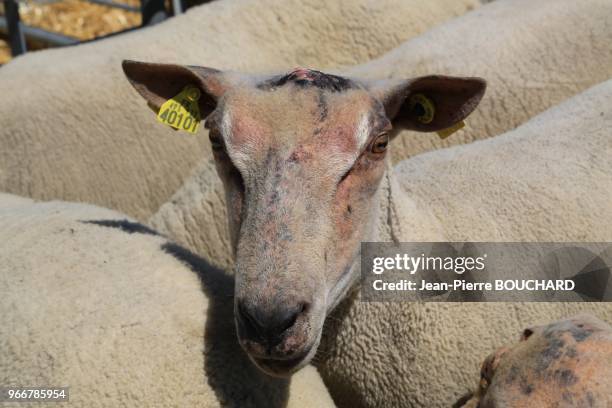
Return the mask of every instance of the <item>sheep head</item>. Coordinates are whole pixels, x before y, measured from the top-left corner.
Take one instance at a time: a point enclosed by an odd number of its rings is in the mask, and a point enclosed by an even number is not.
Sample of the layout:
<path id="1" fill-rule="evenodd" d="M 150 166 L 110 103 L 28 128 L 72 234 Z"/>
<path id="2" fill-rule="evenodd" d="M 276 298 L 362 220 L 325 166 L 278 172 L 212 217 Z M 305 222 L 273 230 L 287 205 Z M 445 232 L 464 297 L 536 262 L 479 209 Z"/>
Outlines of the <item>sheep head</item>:
<path id="1" fill-rule="evenodd" d="M 482 79 L 431 76 L 405 80 L 363 81 L 299 68 L 285 74 L 269 76 L 247 76 L 199 67 L 141 63 L 125 61 L 124 71 L 137 90 L 156 108 L 189 84 L 198 86 L 204 96 L 199 102 L 204 113 L 218 173 L 225 185 L 231 239 L 235 258 L 235 317 L 239 341 L 256 365 L 269 374 L 285 377 L 308 363 L 316 352 L 325 318 L 358 280 L 360 242 L 366 240 L 375 221 L 372 215 L 378 204 L 377 193 L 386 168 L 387 146 L 393 128 L 405 128 L 428 132 L 445 129 L 462 120 L 477 107 L 486 86 Z M 421 101 L 423 96 L 435 109 L 435 115 Z"/>

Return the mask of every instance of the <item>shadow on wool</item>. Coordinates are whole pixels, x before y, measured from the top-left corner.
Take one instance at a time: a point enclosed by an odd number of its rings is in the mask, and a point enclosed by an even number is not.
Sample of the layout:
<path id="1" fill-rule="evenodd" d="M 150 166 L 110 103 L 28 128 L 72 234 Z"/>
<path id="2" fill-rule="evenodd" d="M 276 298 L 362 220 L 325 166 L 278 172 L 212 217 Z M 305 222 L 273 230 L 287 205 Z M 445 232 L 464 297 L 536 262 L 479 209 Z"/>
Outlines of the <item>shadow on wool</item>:
<path id="1" fill-rule="evenodd" d="M 162 250 L 190 268 L 200 279 L 202 289 L 208 300 L 208 307 L 204 332 L 204 376 L 221 404 L 230 407 L 262 407 L 279 408 L 286 407 L 288 401 L 290 380 L 270 377 L 261 372 L 249 359 L 238 343 L 234 321 L 234 277 L 214 266 L 204 259 L 176 244 L 167 241 L 160 246 Z M 84 220 L 83 223 L 118 229 L 129 234 L 137 233 L 158 236 L 162 236 L 152 229 L 142 224 L 126 220 Z"/>

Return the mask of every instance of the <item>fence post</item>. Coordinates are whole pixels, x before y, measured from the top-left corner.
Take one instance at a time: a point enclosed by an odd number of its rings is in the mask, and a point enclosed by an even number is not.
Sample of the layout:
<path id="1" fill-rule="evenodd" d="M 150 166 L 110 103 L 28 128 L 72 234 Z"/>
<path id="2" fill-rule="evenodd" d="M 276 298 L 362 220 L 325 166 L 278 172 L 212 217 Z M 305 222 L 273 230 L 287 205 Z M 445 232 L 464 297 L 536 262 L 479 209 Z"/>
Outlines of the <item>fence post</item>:
<path id="1" fill-rule="evenodd" d="M 172 4 L 173 14 L 175 16 L 184 12 L 184 8 L 183 1 L 181 0 L 172 0 Z"/>
<path id="2" fill-rule="evenodd" d="M 4 0 L 5 17 L 7 22 L 7 28 L 12 55 L 15 56 L 25 53 L 26 49 L 26 45 L 19 14 L 18 5 L 15 0 Z"/>
<path id="3" fill-rule="evenodd" d="M 155 24 L 160 22 L 167 18 L 167 13 L 165 9 L 165 4 L 164 0 L 141 0 L 142 26 L 146 26 Z"/>

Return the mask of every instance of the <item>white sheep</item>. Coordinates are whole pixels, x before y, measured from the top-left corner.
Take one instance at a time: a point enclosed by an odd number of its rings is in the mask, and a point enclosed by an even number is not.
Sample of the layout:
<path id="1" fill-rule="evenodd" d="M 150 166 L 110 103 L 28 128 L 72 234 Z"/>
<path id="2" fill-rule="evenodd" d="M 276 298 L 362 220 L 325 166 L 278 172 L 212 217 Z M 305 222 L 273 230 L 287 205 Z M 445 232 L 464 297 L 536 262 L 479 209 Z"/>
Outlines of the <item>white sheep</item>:
<path id="1" fill-rule="evenodd" d="M 226 191 L 232 250 L 235 255 L 237 331 L 241 344 L 261 370 L 287 376 L 309 362 L 320 345 L 324 321 L 328 322 L 317 363 L 335 399 L 349 406 L 448 406 L 473 384 L 479 360 L 515 331 L 535 320 L 557 318 L 587 310 L 611 322 L 612 308 L 608 304 L 548 303 L 471 304 L 361 303 L 353 289 L 360 273 L 359 242 L 370 241 L 612 241 L 612 163 L 609 159 L 612 146 L 608 130 L 612 121 L 612 81 L 606 82 L 543 113 L 517 129 L 491 139 L 419 155 L 400 163 L 393 170 L 387 149 L 390 125 L 429 132 L 444 129 L 470 115 L 482 98 L 486 84 L 480 79 L 431 76 L 369 83 L 302 68 L 269 77 L 241 77 L 210 69 L 125 61 L 126 76 L 145 99 L 156 105 L 169 85 L 177 89 L 194 82 L 210 101 L 211 114 L 207 121 L 217 169 Z"/>
<path id="2" fill-rule="evenodd" d="M 391 51 L 378 59 L 348 70 L 350 76 L 374 78 L 398 78 L 435 73 L 480 76 L 488 80 L 488 90 L 479 108 L 467 121 L 467 129 L 441 141 L 437 135 L 403 131 L 395 139 L 392 153 L 395 162 L 430 149 L 489 137 L 511 129 L 538 113 L 591 86 L 612 77 L 612 54 L 609 50 L 609 40 L 612 36 L 612 29 L 608 16 L 612 15 L 612 2 L 601 0 L 548 0 L 535 2 L 528 0 L 506 0 L 492 3 L 437 27 Z M 214 164 L 203 159 L 183 187 L 149 219 L 148 223 L 192 250 L 224 268 L 231 265 L 231 251 L 224 221 L 226 217 L 222 186 L 215 174 Z"/>
<path id="3" fill-rule="evenodd" d="M 612 77 L 612 54 L 610 50 L 612 2 L 605 0 L 589 0 L 577 2 L 572 0 L 506 0 L 493 2 L 441 25 L 396 48 L 382 57 L 344 72 L 345 75 L 361 78 L 397 78 L 436 74 L 484 77 L 487 81 L 487 92 L 478 109 L 469 119 L 465 130 L 444 140 L 434 134 L 428 135 L 406 132 L 402 134 L 393 154 L 395 162 L 425 151 L 494 136 L 512 129 L 539 113 L 588 88 Z"/>
<path id="4" fill-rule="evenodd" d="M 436 0 L 425 2 L 417 0 L 355 0 L 329 3 L 323 0 L 225 0 L 196 7 L 184 14 L 154 27 L 79 46 L 26 54 L 2 67 L 0 74 L 0 115 L 3 119 L 0 131 L 0 190 L 41 199 L 60 199 L 93 203 L 116 209 L 144 221 L 175 193 L 199 161 L 211 157 L 206 138 L 177 132 L 157 122 L 149 110 L 125 84 L 120 68 L 120 60 L 130 58 L 209 65 L 231 69 L 268 70 L 289 66 L 332 66 L 362 63 L 381 54 L 438 23 L 478 6 L 478 0 Z"/>
<path id="5" fill-rule="evenodd" d="M 6 194 L 0 194 L 0 383 L 4 386 L 69 387 L 69 403 L 60 406 L 101 407 L 191 407 L 246 406 L 269 407 L 325 407 L 334 406 L 316 370 L 312 366 L 289 381 L 265 376 L 253 366 L 238 346 L 233 323 L 233 279 L 189 252 L 159 236 L 152 230 L 113 211 L 88 205 L 59 202 L 38 203 Z"/>
<path id="6" fill-rule="evenodd" d="M 514 130 L 494 138 L 423 154 L 399 163 L 387 179 L 383 197 L 391 197 L 388 205 L 390 225 L 383 222 L 378 236 L 371 239 L 409 241 L 577 241 L 612 242 L 612 141 L 609 130 L 612 125 L 612 80 L 592 88 L 541 114 Z M 589 312 L 608 322 L 612 322 L 612 306 L 608 303 L 435 303 L 362 303 L 354 297 L 337 309 L 328 322 L 326 337 L 322 343 L 320 370 L 335 399 L 351 406 L 413 406 L 448 407 L 475 383 L 478 363 L 490 352 L 514 338 L 514 334 L 526 326 L 562 318 L 581 312 Z"/>

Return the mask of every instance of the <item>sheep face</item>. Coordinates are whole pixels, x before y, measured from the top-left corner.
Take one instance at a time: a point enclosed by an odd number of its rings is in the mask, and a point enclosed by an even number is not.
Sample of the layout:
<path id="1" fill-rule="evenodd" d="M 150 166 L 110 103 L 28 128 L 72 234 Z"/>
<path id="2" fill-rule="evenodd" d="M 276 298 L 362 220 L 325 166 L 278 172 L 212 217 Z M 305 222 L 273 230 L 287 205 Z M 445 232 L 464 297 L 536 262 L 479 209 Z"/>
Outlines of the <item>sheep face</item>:
<path id="1" fill-rule="evenodd" d="M 283 75 L 262 78 L 246 77 L 203 68 L 134 63 L 124 63 L 124 70 L 136 88 L 155 108 L 189 84 L 198 84 L 204 96 L 200 101 L 200 109 L 204 110 L 218 173 L 224 183 L 235 262 L 235 317 L 239 341 L 256 365 L 271 375 L 287 376 L 308 363 L 316 351 L 326 316 L 357 281 L 360 242 L 366 240 L 376 221 L 374 214 L 380 200 L 377 193 L 386 168 L 387 145 L 393 122 L 402 127 L 428 131 L 446 128 L 469 114 L 481 98 L 484 88 L 482 80 L 432 77 L 401 81 L 364 82 L 299 68 Z M 436 104 L 437 114 L 422 121 L 426 108 L 407 101 L 415 92 Z"/>
<path id="2" fill-rule="evenodd" d="M 325 317 L 333 301 L 346 291 L 356 274 L 352 267 L 375 204 L 374 198 L 385 169 L 386 145 L 391 122 L 386 118 L 382 105 L 365 90 L 347 81 L 343 90 L 330 90 L 296 84 L 252 90 L 239 89 L 228 92 L 208 120 L 217 168 L 226 188 L 231 233 L 235 247 L 236 271 L 236 317 L 239 339 L 257 365 L 272 374 L 281 375 L 289 373 L 305 364 L 315 352 Z"/>

